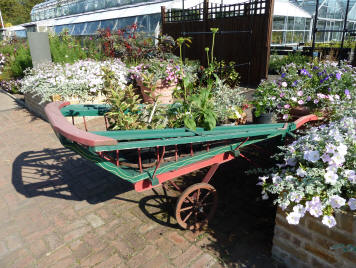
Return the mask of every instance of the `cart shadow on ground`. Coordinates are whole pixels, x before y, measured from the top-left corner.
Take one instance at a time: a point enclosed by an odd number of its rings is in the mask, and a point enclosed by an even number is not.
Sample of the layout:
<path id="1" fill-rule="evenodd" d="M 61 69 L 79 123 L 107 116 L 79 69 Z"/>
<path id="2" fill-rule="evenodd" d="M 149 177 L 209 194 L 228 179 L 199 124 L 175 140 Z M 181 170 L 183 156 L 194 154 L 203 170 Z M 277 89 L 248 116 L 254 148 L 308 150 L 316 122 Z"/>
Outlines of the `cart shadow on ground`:
<path id="1" fill-rule="evenodd" d="M 21 153 L 13 162 L 12 175 L 12 181 L 13 185 L 18 192 L 29 198 L 40 196 L 45 196 L 70 200 L 79 201 L 85 200 L 89 203 L 94 204 L 106 201 L 118 195 L 132 190 L 133 188 L 131 184 L 109 173 L 65 148 L 59 148 L 57 149 L 45 149 L 41 151 L 29 151 Z"/>
<path id="2" fill-rule="evenodd" d="M 170 187 L 167 187 L 168 192 L 160 188 L 151 190 L 138 199 L 127 197 L 123 194 L 133 190 L 132 185 L 107 172 L 65 148 L 39 150 L 21 153 L 13 162 L 12 183 L 18 192 L 29 198 L 41 195 L 56 198 L 78 201 L 86 200 L 90 204 L 100 203 L 114 198 L 126 202 L 136 203 L 144 215 L 150 220 L 179 232 L 191 232 L 180 229 L 174 216 L 174 211 L 178 193 Z M 216 215 L 207 228 L 195 236 L 194 243 L 217 257 L 228 267 L 281 267 L 271 259 L 271 251 L 274 225 L 275 209 L 271 201 L 261 200 L 261 189 L 256 186 L 258 176 L 254 175 L 246 176 L 245 171 L 255 167 L 245 160 L 240 158 L 225 164 L 221 165 L 210 183 L 218 190 L 219 198 L 219 204 Z M 206 169 L 178 178 L 175 182 L 183 189 L 188 186 L 201 181 Z M 249 156 L 253 158 L 258 154 L 253 152 Z M 265 167 L 267 162 L 262 159 Z"/>

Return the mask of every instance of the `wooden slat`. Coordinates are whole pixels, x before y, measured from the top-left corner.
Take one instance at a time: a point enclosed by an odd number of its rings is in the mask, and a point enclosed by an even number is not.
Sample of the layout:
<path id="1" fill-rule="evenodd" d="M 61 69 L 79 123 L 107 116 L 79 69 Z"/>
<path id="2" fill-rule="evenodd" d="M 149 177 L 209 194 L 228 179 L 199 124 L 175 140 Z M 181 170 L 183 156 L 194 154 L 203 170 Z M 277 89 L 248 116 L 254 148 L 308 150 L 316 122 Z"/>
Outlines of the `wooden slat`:
<path id="1" fill-rule="evenodd" d="M 225 62 L 234 61 L 239 64 L 246 63 L 251 60 L 250 80 L 248 77 L 248 65 L 236 69 L 240 73 L 242 82 L 247 83 L 249 79 L 252 85 L 257 85 L 263 79 L 267 78 L 268 68 L 272 13 L 274 0 L 256 0 L 256 1 L 240 3 L 235 5 L 224 6 L 222 10 L 218 9 L 214 6 L 210 5 L 206 13 L 202 8 L 201 11 L 207 19 L 195 21 L 173 21 L 162 25 L 163 33 L 170 35 L 175 38 L 182 36 L 182 28 L 186 32 L 203 32 L 210 31 L 210 28 L 217 27 L 221 30 L 234 30 L 238 31 L 245 30 L 251 30 L 253 35 L 250 41 L 249 34 L 245 33 L 221 35 L 216 35 L 215 57 L 219 60 L 225 60 Z M 193 35 L 192 38 L 193 43 L 190 48 L 184 48 L 185 57 L 190 59 L 199 60 L 203 65 L 207 64 L 204 48 L 211 46 L 211 34 Z M 217 11 L 222 12 L 224 9 L 225 18 L 216 18 Z"/>

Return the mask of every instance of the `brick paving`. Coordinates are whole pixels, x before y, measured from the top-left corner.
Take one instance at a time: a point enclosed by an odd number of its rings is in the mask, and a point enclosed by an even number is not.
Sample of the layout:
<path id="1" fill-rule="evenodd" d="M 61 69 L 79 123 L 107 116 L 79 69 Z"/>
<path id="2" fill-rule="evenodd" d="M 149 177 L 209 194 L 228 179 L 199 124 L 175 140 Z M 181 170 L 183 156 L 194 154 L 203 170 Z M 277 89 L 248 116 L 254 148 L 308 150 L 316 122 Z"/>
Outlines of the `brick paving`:
<path id="1" fill-rule="evenodd" d="M 0 111 L 0 267 L 162 267 L 276 267 L 268 257 L 271 240 L 265 241 L 264 230 L 256 231 L 263 238 L 245 233 L 246 228 L 239 226 L 245 212 L 241 210 L 241 215 L 222 215 L 229 210 L 219 210 L 215 229 L 209 229 L 205 232 L 197 234 L 179 229 L 172 216 L 170 205 L 175 202 L 174 197 L 165 197 L 160 190 L 137 193 L 132 190 L 132 186 L 62 147 L 49 125 L 44 121 L 30 114 L 26 109 L 11 104 Z M 9 103 L 8 97 L 0 92 L 0 103 Z M 163 210 L 155 213 L 149 210 L 151 203 Z M 256 226 L 249 218 L 244 220 L 246 226 Z M 253 250 L 254 258 L 242 253 Z M 238 249 L 246 245 L 242 252 Z M 267 247 L 261 246 L 265 242 Z"/>

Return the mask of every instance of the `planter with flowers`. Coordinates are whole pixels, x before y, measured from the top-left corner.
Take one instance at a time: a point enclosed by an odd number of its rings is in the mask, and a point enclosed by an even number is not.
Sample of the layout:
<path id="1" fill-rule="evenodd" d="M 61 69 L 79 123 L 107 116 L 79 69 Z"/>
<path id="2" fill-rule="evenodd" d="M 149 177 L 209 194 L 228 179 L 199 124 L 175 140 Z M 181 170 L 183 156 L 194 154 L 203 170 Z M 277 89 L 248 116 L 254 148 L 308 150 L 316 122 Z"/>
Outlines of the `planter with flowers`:
<path id="1" fill-rule="evenodd" d="M 306 64 L 302 66 L 297 66 L 292 63 L 282 68 L 283 73 L 278 81 L 265 81 L 260 84 L 256 91 L 254 98 L 253 103 L 256 108 L 256 117 L 266 112 L 274 112 L 281 121 L 287 121 L 306 114 L 313 113 L 329 118 L 337 111 L 341 104 L 351 106 L 352 102 L 352 97 L 355 93 L 356 77 L 356 69 L 342 62 L 340 66 L 333 62 L 316 62 Z"/>
<path id="2" fill-rule="evenodd" d="M 136 79 L 137 84 L 140 88 L 141 92 L 144 102 L 148 103 L 152 103 L 157 101 L 163 104 L 169 104 L 173 103 L 173 91 L 177 88 L 179 80 L 183 79 L 182 78 L 182 71 L 179 63 L 177 59 L 166 59 L 154 58 L 150 60 L 131 69 L 132 78 Z"/>
<path id="3" fill-rule="evenodd" d="M 119 60 L 114 59 L 100 62 L 92 60 L 84 60 L 78 61 L 73 64 L 68 64 L 48 63 L 26 70 L 25 76 L 21 81 L 21 87 L 20 91 L 24 93 L 26 106 L 32 111 L 43 118 L 45 118 L 44 107 L 48 102 L 62 100 L 66 100 L 72 103 L 98 103 L 106 101 L 103 92 L 106 87 L 103 78 L 104 73 L 103 69 L 107 68 L 113 71 L 113 75 L 118 81 L 120 88 L 124 88 L 126 82 L 127 70 L 124 64 Z"/>
<path id="4" fill-rule="evenodd" d="M 299 242 L 299 248 L 293 252 L 287 253 L 294 255 L 298 250 L 299 257 L 312 248 L 317 248 L 318 252 L 326 252 L 326 249 L 319 249 L 326 246 L 319 243 L 328 243 L 329 247 L 335 244 L 344 242 L 356 246 L 356 173 L 355 169 L 356 161 L 356 124 L 355 113 L 352 117 L 346 117 L 338 121 L 312 128 L 303 136 L 288 146 L 284 147 L 281 154 L 276 157 L 283 161 L 277 167 L 267 171 L 265 176 L 260 177 L 258 185 L 262 185 L 262 198 L 266 200 L 270 196 L 276 196 L 275 202 L 281 209 L 276 220 L 275 246 L 280 248 L 276 251 L 289 251 L 288 246 L 290 241 L 281 240 L 280 234 L 285 231 L 290 233 L 288 240 L 291 234 L 303 243 Z M 298 225 L 300 222 L 300 227 L 296 228 L 287 225 Z M 352 256 L 355 260 L 356 253 Z M 310 232 L 310 238 L 306 234 Z M 283 213 L 286 220 L 282 218 Z M 335 253 L 324 253 L 331 255 Z M 324 224 L 327 228 L 322 228 Z"/>

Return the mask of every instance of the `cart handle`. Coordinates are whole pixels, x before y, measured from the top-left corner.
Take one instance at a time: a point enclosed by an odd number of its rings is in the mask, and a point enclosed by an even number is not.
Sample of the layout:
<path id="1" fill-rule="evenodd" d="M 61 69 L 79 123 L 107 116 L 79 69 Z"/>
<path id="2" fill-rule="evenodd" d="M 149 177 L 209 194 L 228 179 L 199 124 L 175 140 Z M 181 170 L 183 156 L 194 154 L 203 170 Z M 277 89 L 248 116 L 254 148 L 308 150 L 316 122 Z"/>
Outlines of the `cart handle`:
<path id="1" fill-rule="evenodd" d="M 46 115 L 51 125 L 55 132 L 60 134 L 71 141 L 76 142 L 80 144 L 92 147 L 99 146 L 114 145 L 118 144 L 116 140 L 111 138 L 98 135 L 81 130 L 72 125 L 61 113 L 60 109 L 70 104 L 70 102 L 53 102 L 46 105 L 45 110 Z"/>
<path id="2" fill-rule="evenodd" d="M 304 124 L 308 122 L 313 121 L 319 120 L 322 119 L 317 116 L 313 114 L 311 114 L 309 115 L 303 116 L 298 119 L 295 121 L 294 122 L 295 126 L 296 124 L 296 129 L 297 129 L 303 125 Z"/>

